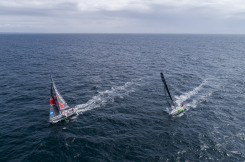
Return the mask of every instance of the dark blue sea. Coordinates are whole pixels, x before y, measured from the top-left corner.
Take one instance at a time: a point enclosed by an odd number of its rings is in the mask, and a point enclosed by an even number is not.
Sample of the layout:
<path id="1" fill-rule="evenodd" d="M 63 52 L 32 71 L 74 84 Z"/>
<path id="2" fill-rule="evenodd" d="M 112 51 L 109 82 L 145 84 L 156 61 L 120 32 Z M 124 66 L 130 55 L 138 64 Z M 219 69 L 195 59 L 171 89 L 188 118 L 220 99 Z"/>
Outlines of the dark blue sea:
<path id="1" fill-rule="evenodd" d="M 245 160 L 245 35 L 196 35 L 174 34 L 0 34 L 0 161 L 91 161 L 219 161 L 236 162 Z M 70 107 L 78 108 L 79 115 L 75 116 L 68 122 L 63 121 L 55 124 L 49 124 L 50 75 L 51 73 L 58 89 Z M 175 118 L 169 118 L 166 109 L 168 105 L 164 96 L 164 89 L 159 72 L 163 72 L 171 93 L 177 103 L 183 103 L 187 110 L 181 115 Z"/>

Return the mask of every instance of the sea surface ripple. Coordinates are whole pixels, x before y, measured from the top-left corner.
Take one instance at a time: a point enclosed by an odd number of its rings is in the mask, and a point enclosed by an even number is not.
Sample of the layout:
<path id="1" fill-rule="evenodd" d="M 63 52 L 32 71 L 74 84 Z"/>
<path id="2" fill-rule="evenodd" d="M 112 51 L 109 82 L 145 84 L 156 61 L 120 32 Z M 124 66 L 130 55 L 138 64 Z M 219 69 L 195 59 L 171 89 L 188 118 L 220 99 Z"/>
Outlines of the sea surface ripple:
<path id="1" fill-rule="evenodd" d="M 244 126 L 245 84 L 245 45 L 245 35 L 211 35 L 159 34 L 0 34 L 0 41 L 0 108 L 0 161 L 230 161 L 245 161 L 245 130 Z M 69 106 L 78 108 L 79 114 L 68 122 L 61 122 L 54 124 L 49 123 L 50 74 L 52 74 L 57 87 Z M 164 98 L 163 85 L 160 78 L 160 72 L 163 72 L 172 95 L 178 104 L 182 103 L 186 106 L 187 110 L 183 115 L 176 118 L 169 118 L 165 111 L 167 104 Z"/>

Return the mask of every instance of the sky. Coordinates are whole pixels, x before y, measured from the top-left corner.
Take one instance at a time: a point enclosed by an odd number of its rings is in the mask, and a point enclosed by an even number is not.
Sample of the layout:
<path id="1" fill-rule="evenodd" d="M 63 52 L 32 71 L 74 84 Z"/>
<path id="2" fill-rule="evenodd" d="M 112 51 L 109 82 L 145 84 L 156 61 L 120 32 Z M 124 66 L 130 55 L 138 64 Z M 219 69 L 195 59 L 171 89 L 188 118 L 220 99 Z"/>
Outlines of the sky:
<path id="1" fill-rule="evenodd" d="M 0 0 L 0 33 L 16 32 L 25 33 L 179 33 L 224 34 L 245 34 L 245 0 Z"/>

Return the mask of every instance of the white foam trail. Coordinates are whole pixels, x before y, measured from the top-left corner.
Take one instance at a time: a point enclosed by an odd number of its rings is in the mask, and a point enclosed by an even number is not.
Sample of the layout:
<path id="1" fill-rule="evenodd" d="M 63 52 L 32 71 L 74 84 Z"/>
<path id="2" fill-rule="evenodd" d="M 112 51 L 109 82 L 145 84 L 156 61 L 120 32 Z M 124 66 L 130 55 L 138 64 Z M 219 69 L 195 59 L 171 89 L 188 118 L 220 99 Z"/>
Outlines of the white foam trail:
<path id="1" fill-rule="evenodd" d="M 176 103 L 179 105 L 183 103 L 183 102 L 190 98 L 194 95 L 198 93 L 207 82 L 207 80 L 204 80 L 200 85 L 193 90 L 185 93 L 179 96 L 175 96 L 176 100 L 177 98 Z M 195 103 L 193 100 L 193 104 L 196 104 L 196 100 Z"/>
<path id="2" fill-rule="evenodd" d="M 140 84 L 138 82 L 142 79 L 138 79 L 130 82 L 126 82 L 123 86 L 112 87 L 110 90 L 106 90 L 104 91 L 98 92 L 99 94 L 95 96 L 86 103 L 84 104 L 80 104 L 75 106 L 75 109 L 76 107 L 78 113 L 81 114 L 84 112 L 91 110 L 95 108 L 97 108 L 106 104 L 106 103 L 113 102 L 114 102 L 114 98 L 117 97 L 123 98 L 126 95 L 130 95 L 128 94 L 134 92 L 134 88 L 131 86 L 136 85 Z"/>

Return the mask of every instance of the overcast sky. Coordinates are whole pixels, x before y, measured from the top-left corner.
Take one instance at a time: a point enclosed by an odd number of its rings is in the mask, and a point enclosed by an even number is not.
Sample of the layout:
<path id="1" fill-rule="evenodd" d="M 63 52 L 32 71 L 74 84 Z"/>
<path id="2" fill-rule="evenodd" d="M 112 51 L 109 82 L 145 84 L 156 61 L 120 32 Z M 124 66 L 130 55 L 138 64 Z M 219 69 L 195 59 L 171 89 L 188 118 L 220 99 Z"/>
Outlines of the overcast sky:
<path id="1" fill-rule="evenodd" d="M 213 34 L 218 33 L 240 34 L 245 34 L 245 0 L 0 0 L 0 32 L 12 32 L 57 33 L 209 33 Z"/>

